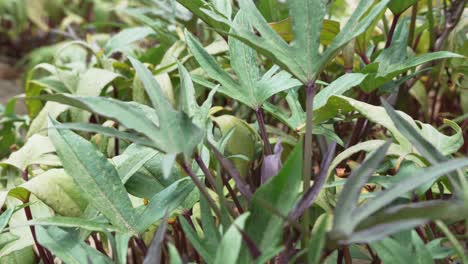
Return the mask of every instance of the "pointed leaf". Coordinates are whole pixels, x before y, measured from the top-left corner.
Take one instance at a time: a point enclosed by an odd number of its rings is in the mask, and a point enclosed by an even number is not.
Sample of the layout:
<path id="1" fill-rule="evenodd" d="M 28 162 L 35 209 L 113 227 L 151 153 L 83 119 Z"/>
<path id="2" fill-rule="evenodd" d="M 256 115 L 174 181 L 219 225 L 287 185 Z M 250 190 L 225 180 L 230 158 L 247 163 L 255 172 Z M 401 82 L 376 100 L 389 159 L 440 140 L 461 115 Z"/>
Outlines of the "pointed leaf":
<path id="1" fill-rule="evenodd" d="M 359 223 L 353 217 L 353 211 L 356 209 L 361 189 L 383 160 L 385 157 L 391 142 L 388 142 L 381 146 L 356 169 L 349 176 L 336 204 L 334 220 L 334 229 L 333 233 L 337 236 L 347 236 L 351 234 L 354 228 Z"/>
<path id="2" fill-rule="evenodd" d="M 78 186 L 89 202 L 111 221 L 115 225 L 119 227 L 123 227 L 132 232 L 136 233 L 135 226 L 135 213 L 127 193 L 115 168 L 102 153 L 97 150 L 94 145 L 83 138 L 68 130 L 58 129 L 53 125 L 56 121 L 50 120 L 51 127 L 49 135 L 56 149 L 65 170 L 75 181 Z"/>

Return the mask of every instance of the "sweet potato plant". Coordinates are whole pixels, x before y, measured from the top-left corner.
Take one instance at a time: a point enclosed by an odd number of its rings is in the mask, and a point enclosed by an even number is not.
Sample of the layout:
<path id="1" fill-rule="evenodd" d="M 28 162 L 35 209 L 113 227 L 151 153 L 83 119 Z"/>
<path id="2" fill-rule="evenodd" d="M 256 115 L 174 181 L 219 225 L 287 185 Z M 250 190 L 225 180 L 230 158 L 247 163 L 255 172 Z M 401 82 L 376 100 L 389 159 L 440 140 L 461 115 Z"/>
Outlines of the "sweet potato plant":
<path id="1" fill-rule="evenodd" d="M 295 0 L 233 0 L 115 1 L 71 1 L 79 16 L 71 16 L 66 1 L 49 1 L 63 4 L 67 28 L 50 48 L 54 55 L 31 66 L 24 75 L 24 95 L 15 96 L 1 110 L 0 263 L 223 263 L 468 263 L 466 222 L 468 218 L 468 163 L 466 142 L 468 105 L 466 45 L 466 0 L 363 0 L 359 1 Z M 28 114 L 16 114 L 15 105 L 24 98 Z M 97 8 L 105 3 L 109 10 Z M 3 23 L 12 18 L 4 14 Z"/>

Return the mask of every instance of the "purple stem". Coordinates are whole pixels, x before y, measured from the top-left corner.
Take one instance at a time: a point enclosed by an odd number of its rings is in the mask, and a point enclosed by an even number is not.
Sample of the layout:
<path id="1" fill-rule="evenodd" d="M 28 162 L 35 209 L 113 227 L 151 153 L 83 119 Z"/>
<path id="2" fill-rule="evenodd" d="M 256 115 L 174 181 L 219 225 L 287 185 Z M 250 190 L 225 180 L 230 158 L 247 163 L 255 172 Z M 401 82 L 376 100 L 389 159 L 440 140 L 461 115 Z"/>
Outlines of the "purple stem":
<path id="1" fill-rule="evenodd" d="M 310 207 L 318 196 L 318 195 L 322 188 L 327 176 L 328 169 L 332 161 L 335 151 L 336 147 L 336 143 L 334 142 L 329 146 L 328 150 L 323 159 L 320 166 L 320 172 L 313 185 L 303 196 L 295 208 L 290 215 L 290 219 L 295 220 L 299 218 L 306 210 L 306 209 Z"/>
<path id="2" fill-rule="evenodd" d="M 258 108 L 255 112 L 259 127 L 260 133 L 261 133 L 261 137 L 264 143 L 264 147 L 265 155 L 271 155 L 272 153 L 271 145 L 270 144 L 266 130 L 264 119 L 263 112 L 261 108 Z"/>
<path id="3" fill-rule="evenodd" d="M 30 230 L 37 249 L 40 256 L 44 263 L 50 264 L 54 263 L 52 259 L 51 261 L 52 255 L 41 246 L 38 241 L 37 238 L 34 225 L 30 225 Z M 25 214 L 28 221 L 31 221 L 33 218 L 30 206 L 25 206 L 24 209 Z M 28 172 L 27 167 L 23 172 L 22 176 L 25 181 L 29 180 Z M 22 202 L 24 203 L 28 203 L 29 201 L 30 194 L 28 194 L 26 200 Z"/>

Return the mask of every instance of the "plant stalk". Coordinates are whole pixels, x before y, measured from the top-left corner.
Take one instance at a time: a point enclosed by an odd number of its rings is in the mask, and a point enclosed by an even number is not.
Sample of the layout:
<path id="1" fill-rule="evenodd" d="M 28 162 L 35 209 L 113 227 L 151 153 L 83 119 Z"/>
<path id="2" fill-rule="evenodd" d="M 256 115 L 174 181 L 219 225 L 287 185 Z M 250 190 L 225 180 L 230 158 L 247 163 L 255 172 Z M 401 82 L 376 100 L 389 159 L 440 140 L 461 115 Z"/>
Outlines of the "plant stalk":
<path id="1" fill-rule="evenodd" d="M 220 210 L 209 194 L 206 188 L 203 184 L 198 178 L 195 174 L 190 167 L 190 165 L 184 160 L 180 165 L 189 176 L 197 187 L 201 193 L 207 200 L 210 206 L 211 207 L 218 218 L 221 219 L 221 214 Z"/>
<path id="2" fill-rule="evenodd" d="M 44 248 L 38 242 L 35 230 L 35 226 L 34 225 L 30 225 L 30 230 L 35 244 L 41 259 L 42 259 L 44 263 L 51 264 L 53 264 L 53 259 L 51 254 Z M 24 206 L 24 210 L 27 220 L 30 221 L 33 219 L 32 212 L 30 207 L 29 205 L 25 207 Z M 27 181 L 29 180 L 28 172 L 27 168 L 23 171 L 23 175 L 22 175 L 24 180 Z M 24 203 L 28 203 L 29 202 L 30 194 L 28 194 L 26 200 L 22 202 Z"/>
<path id="3" fill-rule="evenodd" d="M 427 13 L 428 24 L 429 40 L 430 38 L 429 45 L 429 50 L 432 51 L 434 50 L 434 45 L 436 40 L 434 24 L 433 9 L 432 0 L 427 0 L 427 4 L 428 8 Z"/>
<path id="4" fill-rule="evenodd" d="M 408 38 L 408 44 L 411 48 L 412 47 L 415 35 L 416 21 L 418 10 L 418 2 L 417 0 L 413 6 L 412 5 L 412 10 L 411 19 Z"/>
<path id="5" fill-rule="evenodd" d="M 265 155 L 271 155 L 272 153 L 271 145 L 270 144 L 266 130 L 263 112 L 261 108 L 259 108 L 255 110 L 255 112 L 258 124 L 261 136 L 262 139 L 264 143 L 264 147 Z"/>
<path id="6" fill-rule="evenodd" d="M 202 159 L 197 152 L 196 154 L 195 152 L 195 160 L 205 175 L 205 176 L 210 184 L 215 190 L 217 185 L 214 178 L 208 168 L 205 164 Z M 230 206 L 226 205 L 225 206 L 230 215 L 235 219 L 237 215 Z M 222 195 L 222 191 L 218 193 L 221 193 Z"/>
<path id="7" fill-rule="evenodd" d="M 388 33 L 386 42 L 385 47 L 386 48 L 387 48 L 391 45 L 394 33 L 399 19 L 401 15 L 402 14 L 395 14 L 393 18 L 393 20 L 390 29 Z M 428 0 L 430 1 L 432 0 Z"/>
<path id="8" fill-rule="evenodd" d="M 316 87 L 315 80 L 310 80 L 306 85 L 306 130 L 304 142 L 303 159 L 303 190 L 306 194 L 310 187 L 310 183 L 312 178 L 312 168 L 313 148 L 312 150 L 313 138 L 312 132 L 313 126 L 313 102 L 315 95 L 316 91 Z M 310 222 L 309 216 L 307 212 L 305 212 L 302 221 L 304 230 L 309 230 L 309 226 Z M 308 240 L 308 232 L 306 232 L 304 236 L 304 242 Z M 306 244 L 302 245 L 306 247 Z"/>

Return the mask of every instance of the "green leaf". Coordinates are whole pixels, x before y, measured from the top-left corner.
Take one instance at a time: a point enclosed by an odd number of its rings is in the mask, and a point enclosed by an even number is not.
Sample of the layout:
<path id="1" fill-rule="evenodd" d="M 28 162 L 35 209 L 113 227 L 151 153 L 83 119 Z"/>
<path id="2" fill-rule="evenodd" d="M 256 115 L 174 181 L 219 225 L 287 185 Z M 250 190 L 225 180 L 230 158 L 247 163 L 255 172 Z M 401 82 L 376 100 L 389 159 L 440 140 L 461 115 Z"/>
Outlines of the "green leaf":
<path id="1" fill-rule="evenodd" d="M 118 259 L 117 263 L 122 264 L 126 264 L 127 262 L 127 256 L 129 245 L 129 241 L 131 237 L 131 234 L 117 233 L 115 236 L 116 244 L 116 248 Z"/>
<path id="2" fill-rule="evenodd" d="M 410 123 L 399 115 L 386 101 L 382 100 L 382 104 L 384 107 L 387 113 L 398 130 L 407 138 L 412 142 L 422 155 L 432 163 L 436 163 L 448 160 L 443 154 L 438 151 L 435 147 L 429 140 L 436 143 L 439 142 L 429 138 L 424 138 L 422 134 L 417 131 Z"/>
<path id="3" fill-rule="evenodd" d="M 200 107 L 196 100 L 195 91 L 191 77 L 189 73 L 185 67 L 180 63 L 178 63 L 178 67 L 180 78 L 180 90 L 179 109 L 188 115 L 192 120 L 195 125 L 202 129 L 202 131 L 206 131 L 206 129 L 211 120 L 209 120 L 209 112 L 212 105 L 213 97 L 217 90 L 217 87 L 213 88 L 208 95 L 205 101 Z"/>
<path id="4" fill-rule="evenodd" d="M 267 252 L 272 246 L 276 247 L 281 240 L 281 235 L 283 228 L 284 220 L 280 217 L 264 208 L 274 208 L 280 214 L 287 215 L 294 206 L 300 193 L 302 169 L 302 141 L 299 141 L 285 163 L 280 172 L 257 190 L 252 198 L 249 211 L 251 213 L 245 225 L 245 231 L 257 246 L 261 252 Z M 245 248 L 241 256 L 250 256 Z"/>
<path id="5" fill-rule="evenodd" d="M 320 91 L 314 98 L 313 108 L 318 109 L 325 105 L 330 97 L 333 95 L 341 95 L 355 86 L 359 85 L 366 77 L 366 75 L 357 73 L 348 73 L 340 77 L 335 80 L 325 88 Z"/>
<path id="6" fill-rule="evenodd" d="M 400 196 L 416 188 L 429 182 L 432 182 L 446 174 L 458 169 L 468 166 L 468 159 L 455 159 L 438 164 L 425 168 L 421 168 L 417 173 L 410 169 L 411 176 L 401 177 L 404 179 L 396 183 L 388 189 L 380 192 L 375 199 L 369 201 L 357 209 L 353 212 L 353 219 L 360 221 L 365 219 L 378 210 L 386 206 L 396 199 Z M 424 174 L 424 178 L 420 176 Z"/>
<path id="7" fill-rule="evenodd" d="M 436 224 L 439 228 L 445 235 L 453 246 L 454 249 L 460 258 L 463 264 L 464 263 L 468 263 L 468 258 L 465 253 L 466 253 L 463 247 L 454 235 L 446 225 L 441 221 L 436 221 Z"/>
<path id="8" fill-rule="evenodd" d="M 391 262 L 398 261 L 398 263 L 418 263 L 416 264 L 434 263 L 430 250 L 429 245 L 424 243 L 416 232 L 412 231 L 411 233 L 407 232 L 409 235 L 409 241 L 402 241 L 401 236 L 396 236 L 393 238 L 386 238 L 383 240 L 378 242 L 374 242 L 370 244 L 371 248 L 375 250 L 379 257 L 385 262 Z"/>
<path id="9" fill-rule="evenodd" d="M 2 263 L 11 264 L 32 264 L 37 262 L 36 257 L 33 246 L 29 246 L 31 247 L 27 247 L 14 251 L 7 255 L 0 258 L 0 262 Z"/>
<path id="10" fill-rule="evenodd" d="M 151 28 L 147 27 L 135 27 L 133 28 L 128 28 L 121 31 L 108 40 L 104 48 L 104 53 L 108 56 L 117 51 L 127 51 L 129 45 L 139 40 L 143 39 L 149 35 L 154 34 L 154 32 Z"/>
<path id="11" fill-rule="evenodd" d="M 62 169 L 51 169 L 36 176 L 30 180 L 21 185 L 21 186 L 29 191 L 39 199 L 54 210 L 55 213 L 65 216 L 80 216 L 88 204 L 83 198 L 72 177 L 71 177 Z"/>
<path id="12" fill-rule="evenodd" d="M 413 263 L 413 259 L 410 251 L 392 238 L 387 238 L 381 241 L 372 243 L 371 246 L 377 253 L 379 257 L 384 261 L 396 262 L 400 263 L 405 264 Z"/>
<path id="13" fill-rule="evenodd" d="M 216 256 L 214 263 L 217 264 L 234 264 L 238 263 L 237 260 L 239 256 L 239 252 L 243 243 L 242 235 L 239 231 L 239 229 L 243 229 L 246 221 L 249 216 L 249 213 L 246 213 L 239 216 L 232 224 L 224 235 L 217 249 Z"/>
<path id="14" fill-rule="evenodd" d="M 322 29 L 322 24 L 326 11 L 326 1 L 320 0 L 288 0 L 289 8 L 289 12 L 291 17 L 292 29 L 295 39 L 292 49 L 294 56 L 303 67 L 303 71 L 308 81 L 309 80 L 314 80 L 317 73 L 316 65 L 320 57 L 319 51 L 320 41 L 320 33 Z"/>
<path id="15" fill-rule="evenodd" d="M 388 8 L 391 10 L 394 15 L 399 15 L 401 14 L 407 9 L 413 5 L 418 1 L 416 0 L 391 0 L 389 4 L 388 3 Z"/>
<path id="16" fill-rule="evenodd" d="M 258 141 L 258 135 L 248 123 L 243 120 L 231 115 L 223 115 L 218 117 L 213 117 L 214 122 L 218 125 L 223 136 L 227 135 L 231 131 L 233 131 L 226 144 L 224 154 L 227 156 L 242 155 L 246 157 L 247 159 L 234 158 L 233 163 L 242 176 L 246 176 L 251 165 L 255 158 L 256 150 L 256 145 Z"/>
<path id="17" fill-rule="evenodd" d="M 112 263 L 112 261 L 107 257 L 82 241 L 71 232 L 67 232 L 64 230 L 57 227 L 50 227 L 46 228 L 39 226 L 36 229 L 38 241 L 41 245 L 47 248 L 65 262 L 72 264 L 77 264 L 88 263 L 88 260 L 92 260 L 93 263 Z"/>
<path id="18" fill-rule="evenodd" d="M 170 260 L 170 264 L 183 264 L 183 262 L 179 254 L 177 248 L 171 243 L 169 243 L 167 244 L 169 253 Z"/>
<path id="19" fill-rule="evenodd" d="M 57 156 L 53 154 L 55 148 L 47 137 L 39 135 L 34 135 L 28 140 L 24 146 L 17 151 L 12 153 L 9 158 L 2 163 L 11 165 L 23 171 L 30 165 L 40 165 L 59 166 L 60 162 L 57 157 Z"/>
<path id="20" fill-rule="evenodd" d="M 322 25 L 322 29 L 320 33 L 320 43 L 324 45 L 330 45 L 335 37 L 340 31 L 340 23 L 334 20 L 324 19 Z M 294 35 L 292 31 L 291 18 L 287 18 L 277 22 L 268 23 L 285 41 L 289 42 L 294 40 Z"/>
<path id="21" fill-rule="evenodd" d="M 376 227 L 385 225 L 390 226 L 395 224 L 395 230 L 399 225 L 394 223 L 405 223 L 405 221 L 410 222 L 414 220 L 422 221 L 424 223 L 431 220 L 443 219 L 445 220 L 458 221 L 467 217 L 466 207 L 462 202 L 455 200 L 448 201 L 435 200 L 431 201 L 427 201 L 410 204 L 396 205 L 388 208 L 362 221 L 357 230 L 362 233 L 367 232 L 366 229 L 372 229 Z"/>
<path id="22" fill-rule="evenodd" d="M 129 56 L 129 58 L 138 76 L 143 83 L 145 89 L 155 109 L 159 119 L 159 128 L 151 134 L 157 134 L 151 137 L 154 141 L 154 137 L 158 137 L 164 147 L 165 152 L 177 154 L 182 152 L 187 155 L 190 155 L 193 150 L 201 141 L 203 136 L 203 132 L 198 127 L 194 125 L 186 114 L 182 112 L 175 111 L 164 96 L 160 87 L 150 71 L 141 63 L 137 60 Z M 179 139 L 185 139 L 182 141 Z"/>
<path id="23" fill-rule="evenodd" d="M 359 219 L 355 219 L 353 213 L 356 209 L 360 193 L 362 188 L 369 178 L 374 172 L 385 157 L 391 142 L 382 145 L 355 170 L 351 174 L 348 178 L 344 187 L 339 197 L 335 210 L 333 230 L 333 235 L 340 239 L 350 235 L 358 223 Z"/>
<path id="24" fill-rule="evenodd" d="M 108 222 L 102 223 L 98 221 L 75 217 L 52 216 L 54 217 L 43 218 L 39 218 L 31 220 L 26 222 L 25 225 L 53 226 L 67 228 L 79 228 L 90 231 L 96 231 L 105 233 L 108 232 L 114 232 L 125 233 L 125 229 L 108 224 Z"/>
<path id="25" fill-rule="evenodd" d="M 195 15 L 201 19 L 208 24 L 212 26 L 216 29 L 222 32 L 227 32 L 229 27 L 229 25 L 228 24 L 223 22 L 224 21 L 217 20 L 212 17 L 205 12 L 206 9 L 204 9 L 208 4 L 206 1 L 202 0 L 177 0 L 178 4 L 179 3 L 189 10 Z"/>
<path id="26" fill-rule="evenodd" d="M 172 170 L 172 174 L 168 177 L 164 177 L 163 168 L 163 154 L 160 152 L 151 148 L 142 146 L 135 144 L 131 144 L 121 155 L 117 156 L 112 159 L 128 192 L 137 197 L 149 199 L 164 189 L 175 181 L 181 178 L 181 174 L 180 170 L 176 165 Z"/>
<path id="27" fill-rule="evenodd" d="M 369 74 L 361 86 L 366 92 L 370 92 L 388 82 L 402 73 L 412 68 L 430 61 L 447 58 L 463 58 L 463 56 L 446 51 L 442 51 L 424 54 L 412 57 L 409 57 L 407 53 L 408 33 L 409 28 L 407 19 L 403 19 L 398 24 L 395 30 L 391 45 L 380 53 L 376 58 L 373 63 L 366 65 L 360 72 Z"/>
<path id="28" fill-rule="evenodd" d="M 349 244 L 356 243 L 368 243 L 376 241 L 383 239 L 388 236 L 405 230 L 410 230 L 418 226 L 423 225 L 427 220 L 415 218 L 414 219 L 395 221 L 387 223 L 378 224 L 371 227 L 365 230 L 361 231 L 357 231 L 352 234 L 349 238 L 340 242 L 343 243 Z"/>
<path id="29" fill-rule="evenodd" d="M 83 138 L 68 130 L 58 129 L 53 125 L 56 121 L 50 120 L 51 128 L 49 132 L 49 136 L 55 147 L 65 170 L 74 180 L 87 200 L 104 215 L 115 225 L 126 229 L 130 232 L 136 233 L 135 224 L 135 213 L 127 193 L 115 168 L 102 153 L 97 150 L 94 145 Z"/>
<path id="30" fill-rule="evenodd" d="M 326 234 L 329 220 L 330 216 L 326 214 L 322 214 L 317 220 L 314 225 L 312 237 L 309 242 L 308 245 L 307 257 L 308 263 L 312 264 L 316 264 L 320 263 L 320 258 L 322 254 L 322 251 L 325 245 L 326 239 Z"/>
<path id="31" fill-rule="evenodd" d="M 375 106 L 353 99 L 343 96 L 331 96 L 324 106 L 314 111 L 314 122 L 319 123 L 337 116 L 346 114 L 353 111 L 357 111 L 372 122 L 379 124 L 388 129 L 401 147 L 403 149 L 409 153 L 412 149 L 412 145 L 408 138 L 399 131 L 386 111 L 384 107 Z M 453 154 L 448 152 L 456 150 L 461 147 L 460 142 L 460 137 L 462 137 L 456 125 L 452 124 L 457 133 L 451 136 L 446 136 L 441 133 L 429 128 L 429 125 L 424 124 L 414 121 L 410 116 L 403 112 L 397 111 L 398 115 L 405 119 L 415 130 L 427 137 L 426 139 L 434 142 L 438 142 L 439 151 L 444 150 L 443 155 Z"/>
<path id="32" fill-rule="evenodd" d="M 385 140 L 371 140 L 362 142 L 348 148 L 335 157 L 328 169 L 327 178 L 329 182 L 333 180 L 332 176 L 334 173 L 335 168 L 345 160 L 355 154 L 359 152 L 363 151 L 367 153 L 374 152 L 378 148 L 385 144 Z M 405 157 L 410 160 L 409 152 L 404 150 L 399 145 L 395 144 L 391 144 L 387 152 L 387 155 L 394 155 L 400 157 Z"/>
<path id="33" fill-rule="evenodd" d="M 357 37 L 366 31 L 368 27 L 370 27 L 375 18 L 385 9 L 390 0 L 385 0 L 378 3 L 374 5 L 374 1 L 361 0 L 351 16 L 345 25 L 340 32 L 333 41 L 331 45 L 326 49 L 322 55 L 321 60 L 318 64 L 322 67 L 340 50 L 353 39 Z"/>
<path id="34" fill-rule="evenodd" d="M 231 59 L 231 64 L 239 80 L 235 80 L 219 66 L 213 57 L 209 55 L 193 35 L 186 31 L 186 41 L 192 53 L 200 65 L 208 74 L 213 79 L 221 84 L 220 92 L 245 104 L 254 109 L 258 109 L 268 98 L 277 93 L 301 85 L 298 81 L 292 78 L 290 74 L 280 70 L 275 65 L 262 76 L 257 61 L 257 52 L 237 39 L 229 38 L 229 44 Z M 238 12 L 234 21 L 238 28 L 251 28 L 246 19 L 242 12 Z"/>
<path id="35" fill-rule="evenodd" d="M 216 250 L 216 249 L 217 248 L 209 247 L 203 239 L 199 237 L 193 228 L 184 217 L 178 217 L 179 220 L 185 235 L 197 252 L 207 263 L 213 263 L 215 258 Z"/>
<path id="36" fill-rule="evenodd" d="M 15 207 L 11 207 L 7 209 L 0 215 L 0 233 L 2 232 L 5 227 L 6 227 L 12 216 L 15 211 L 16 208 Z"/>
<path id="37" fill-rule="evenodd" d="M 137 230 L 141 232 L 145 231 L 149 226 L 161 219 L 164 215 L 165 211 L 171 212 L 184 202 L 188 195 L 190 194 L 194 187 L 194 184 L 187 178 L 185 178 L 175 182 L 168 187 L 151 198 L 148 204 L 142 212 L 138 215 L 138 221 Z"/>

